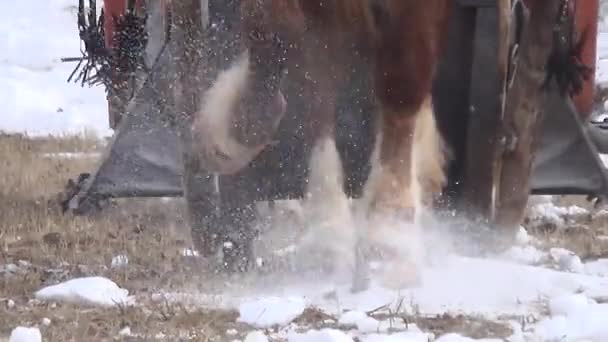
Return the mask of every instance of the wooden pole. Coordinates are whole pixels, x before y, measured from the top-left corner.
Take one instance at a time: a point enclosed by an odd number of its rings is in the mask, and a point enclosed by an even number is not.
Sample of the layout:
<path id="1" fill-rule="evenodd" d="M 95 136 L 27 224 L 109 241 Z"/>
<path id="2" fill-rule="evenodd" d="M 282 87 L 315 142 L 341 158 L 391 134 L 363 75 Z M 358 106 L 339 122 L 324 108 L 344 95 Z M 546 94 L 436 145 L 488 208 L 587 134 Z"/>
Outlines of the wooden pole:
<path id="1" fill-rule="evenodd" d="M 522 39 L 519 49 L 518 66 L 511 85 L 507 90 L 507 96 L 504 117 L 504 139 L 501 171 L 497 194 L 497 204 L 494 223 L 501 231 L 505 233 L 504 237 L 514 237 L 516 230 L 523 219 L 529 195 L 531 172 L 539 129 L 542 117 L 542 106 L 545 97 L 541 86 L 545 78 L 545 67 L 552 48 L 552 31 L 557 17 L 560 1 L 548 0 L 530 1 L 530 16 L 523 30 Z"/>

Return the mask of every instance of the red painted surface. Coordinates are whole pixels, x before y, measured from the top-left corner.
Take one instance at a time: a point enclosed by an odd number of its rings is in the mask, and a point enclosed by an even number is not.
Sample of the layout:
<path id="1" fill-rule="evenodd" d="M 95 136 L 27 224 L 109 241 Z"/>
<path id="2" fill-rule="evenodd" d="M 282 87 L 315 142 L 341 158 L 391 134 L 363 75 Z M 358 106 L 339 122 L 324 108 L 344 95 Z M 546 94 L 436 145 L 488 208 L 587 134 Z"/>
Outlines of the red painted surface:
<path id="1" fill-rule="evenodd" d="M 581 58 L 582 63 L 592 68 L 593 72 L 589 80 L 584 83 L 583 90 L 572 99 L 582 119 L 588 119 L 592 111 L 595 88 L 595 74 L 598 24 L 599 8 L 599 0 L 570 0 L 570 10 L 575 13 L 575 22 L 576 30 L 579 35 L 585 32 Z M 540 1 L 554 1 L 552 0 L 524 0 L 525 5 L 533 8 L 534 4 Z"/>
<path id="2" fill-rule="evenodd" d="M 104 19 L 105 43 L 106 47 L 113 47 L 112 36 L 113 36 L 115 27 L 114 18 L 117 18 L 126 11 L 127 0 L 104 0 L 104 12 L 105 14 Z M 110 128 L 115 129 L 119 121 L 122 114 L 119 109 L 114 107 L 111 101 L 108 101 L 109 123 Z M 136 6 L 138 7 L 143 4 L 144 0 L 136 0 Z"/>
<path id="3" fill-rule="evenodd" d="M 588 119 L 591 114 L 595 92 L 595 73 L 597 49 L 598 15 L 599 17 L 599 0 L 578 0 L 575 5 L 576 10 L 576 24 L 577 32 L 581 33 L 585 32 L 583 47 L 581 57 L 583 63 L 593 69 L 593 73 L 589 80 L 585 82 L 583 89 L 573 100 L 582 118 Z"/>
<path id="4" fill-rule="evenodd" d="M 575 12 L 576 27 L 578 33 L 586 32 L 581 57 L 583 63 L 593 68 L 594 72 L 589 80 L 585 82 L 582 91 L 573 100 L 582 118 L 587 119 L 591 113 L 595 88 L 596 43 L 598 27 L 599 0 L 571 0 L 571 10 Z M 106 14 L 104 22 L 105 34 L 105 41 L 107 46 L 112 46 L 112 35 L 114 31 L 114 16 L 118 16 L 125 12 L 126 4 L 126 0 L 104 0 L 104 10 Z M 116 124 L 116 117 L 110 105 L 110 125 L 113 129 Z M 536 1 L 550 1 L 548 0 L 523 0 L 527 7 L 533 6 Z M 159 1 L 165 6 L 172 0 L 154 0 Z M 138 6 L 144 3 L 144 0 L 135 0 Z"/>

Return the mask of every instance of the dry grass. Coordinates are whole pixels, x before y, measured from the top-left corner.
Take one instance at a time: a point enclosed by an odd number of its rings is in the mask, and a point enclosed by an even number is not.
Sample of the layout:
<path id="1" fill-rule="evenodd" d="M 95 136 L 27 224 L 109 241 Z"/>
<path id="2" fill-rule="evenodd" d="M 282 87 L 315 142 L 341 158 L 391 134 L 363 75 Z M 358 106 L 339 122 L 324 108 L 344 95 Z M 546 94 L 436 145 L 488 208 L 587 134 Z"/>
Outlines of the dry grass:
<path id="1" fill-rule="evenodd" d="M 96 275 L 108 277 L 138 296 L 138 302 L 146 303 L 147 295 L 157 289 L 183 288 L 185 284 L 194 285 L 204 279 L 200 266 L 186 261 L 181 254 L 182 248 L 190 246 L 190 238 L 183 221 L 180 201 L 167 203 L 156 200 L 131 200 L 118 202 L 98 216 L 74 217 L 61 214 L 57 199 L 67 181 L 95 168 L 96 158 L 50 158 L 44 154 L 63 152 L 99 152 L 104 143 L 93 136 L 49 138 L 31 138 L 19 135 L 0 134 L 0 265 L 17 264 L 23 272 L 10 276 L 0 274 L 0 342 L 17 325 L 36 325 L 40 327 L 45 341 L 64 341 L 147 340 L 162 333 L 167 340 L 222 341 L 241 339 L 251 328 L 236 322 L 236 312 L 185 307 L 179 305 L 153 302 L 128 308 L 96 309 L 32 301 L 33 293 L 41 287 L 79 276 Z M 511 330 L 505 325 L 474 317 L 454 316 L 425 317 L 418 315 L 401 315 L 376 313 L 378 319 L 400 319 L 436 333 L 459 332 L 472 337 L 492 336 L 507 337 Z M 603 234 L 608 220 L 608 214 L 585 224 L 582 234 L 575 225 L 569 230 L 536 232 L 547 241 L 551 240 L 584 256 L 598 256 L 608 251 L 597 242 L 596 235 Z M 317 310 L 309 309 L 296 320 L 303 327 L 321 328 L 325 327 L 344 328 L 337 326 L 337 319 Z M 110 268 L 112 258 L 117 255 L 128 255 L 128 267 Z M 126 326 L 141 337 L 118 337 L 119 331 Z M 52 320 L 48 327 L 40 323 L 45 317 Z M 15 302 L 14 307 L 8 308 L 8 299 Z"/>
<path id="2" fill-rule="evenodd" d="M 63 152 L 98 152 L 102 142 L 93 137 L 29 138 L 24 136 L 2 134 L 0 138 L 0 244 L 0 265 L 27 263 L 23 273 L 11 276 L 0 275 L 0 336 L 7 335 L 15 325 L 37 323 L 45 316 L 58 321 L 46 329 L 45 341 L 59 341 L 82 340 L 77 336 L 100 336 L 114 333 L 128 316 L 137 327 L 149 325 L 144 331 L 161 331 L 164 326 L 155 317 L 156 313 L 132 309 L 118 316 L 114 310 L 79 310 L 72 308 L 51 309 L 43 305 L 33 305 L 30 301 L 35 291 L 46 285 L 77 276 L 96 275 L 106 276 L 133 292 L 144 293 L 148 289 L 159 287 L 171 287 L 176 283 L 183 283 L 191 271 L 181 258 L 181 250 L 189 243 L 187 234 L 178 228 L 181 224 L 178 208 L 166 208 L 175 205 L 156 201 L 129 201 L 110 208 L 98 217 L 76 217 L 62 214 L 57 199 L 68 179 L 77 177 L 79 173 L 90 171 L 95 168 L 96 158 L 51 158 L 43 154 Z M 112 257 L 120 254 L 128 255 L 129 267 L 115 269 L 110 267 Z M 167 320 L 174 329 L 187 324 L 177 314 L 174 319 Z M 9 310 L 6 305 L 8 298 L 17 304 Z M 190 328 L 202 325 L 193 319 Z M 166 212 L 179 214 L 169 218 Z"/>
<path id="3" fill-rule="evenodd" d="M 585 196 L 559 196 L 556 201 L 556 205 L 563 206 L 577 206 L 588 210 L 589 214 L 578 215 L 569 219 L 564 226 L 558 228 L 552 223 L 537 225 L 533 225 L 525 224 L 532 235 L 536 237 L 548 247 L 561 247 L 572 251 L 578 255 L 583 261 L 608 257 L 608 211 L 594 208 L 591 202 L 587 201 Z"/>

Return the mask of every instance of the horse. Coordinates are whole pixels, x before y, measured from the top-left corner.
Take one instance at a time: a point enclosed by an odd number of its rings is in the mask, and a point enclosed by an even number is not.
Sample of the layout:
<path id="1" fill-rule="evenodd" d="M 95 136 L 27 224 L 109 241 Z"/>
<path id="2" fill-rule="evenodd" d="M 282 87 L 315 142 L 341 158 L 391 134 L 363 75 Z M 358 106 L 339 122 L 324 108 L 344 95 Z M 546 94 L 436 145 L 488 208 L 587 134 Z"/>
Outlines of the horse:
<path id="1" fill-rule="evenodd" d="M 194 119 L 193 132 L 202 161 L 208 170 L 221 174 L 232 174 L 244 168 L 268 145 L 285 111 L 286 103 L 280 88 L 283 71 L 312 80 L 308 100 L 312 102 L 310 128 L 319 140 L 333 135 L 337 88 L 344 85 L 346 74 L 355 68 L 354 58 L 362 58 L 373 65 L 374 91 L 379 103 L 381 141 L 380 145 L 377 184 L 369 190 L 373 191 L 372 206 L 377 209 L 388 208 L 399 212 L 409 219 L 413 219 L 418 199 L 418 183 L 425 184 L 428 191 L 438 191 L 444 182 L 442 141 L 436 128 L 432 110 L 431 86 L 446 30 L 450 1 L 434 0 L 423 2 L 352 0 L 314 2 L 299 0 L 237 0 L 241 21 L 235 31 L 244 39 L 243 49 L 227 49 L 225 58 L 234 62 L 220 73 L 203 95 L 200 109 Z M 418 145 L 422 150 L 415 153 Z"/>
<path id="2" fill-rule="evenodd" d="M 192 126 L 192 142 L 201 162 L 208 171 L 220 174 L 233 174 L 244 168 L 270 144 L 286 109 L 286 101 L 280 87 L 286 72 L 289 80 L 300 79 L 306 83 L 303 94 L 310 103 L 308 119 L 312 140 L 315 144 L 333 140 L 337 89 L 345 86 L 350 74 L 361 71 L 359 65 L 368 65 L 373 94 L 377 100 L 378 143 L 371 174 L 366 185 L 365 194 L 370 214 L 395 216 L 406 222 L 414 223 L 423 201 L 440 192 L 446 180 L 444 172 L 447 150 L 436 125 L 432 107 L 432 83 L 446 34 L 451 0 L 408 1 L 396 0 L 345 0 L 323 1 L 291 0 L 231 0 L 215 7 L 233 21 L 220 35 L 235 43 L 217 45 L 215 53 L 228 63 L 204 88 L 198 110 L 194 115 Z M 214 2 L 210 0 L 209 8 L 214 11 Z"/>

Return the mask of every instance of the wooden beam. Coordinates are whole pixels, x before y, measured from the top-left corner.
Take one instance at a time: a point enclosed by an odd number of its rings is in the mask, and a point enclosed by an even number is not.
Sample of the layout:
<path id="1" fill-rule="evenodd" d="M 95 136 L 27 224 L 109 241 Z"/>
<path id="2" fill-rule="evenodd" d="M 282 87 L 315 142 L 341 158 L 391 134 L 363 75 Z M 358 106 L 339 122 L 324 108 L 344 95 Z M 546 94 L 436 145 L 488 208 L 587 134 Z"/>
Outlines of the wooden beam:
<path id="1" fill-rule="evenodd" d="M 513 236 L 515 231 L 523 219 L 525 209 L 529 195 L 531 173 L 542 114 L 545 95 L 541 88 L 545 75 L 545 68 L 552 46 L 552 32 L 559 7 L 559 1 L 534 1 L 530 9 L 530 15 L 522 35 L 522 41 L 519 48 L 518 66 L 511 85 L 508 89 L 504 118 L 505 148 L 502 160 L 502 171 L 500 176 L 496 215 L 494 221 L 495 225 Z"/>

